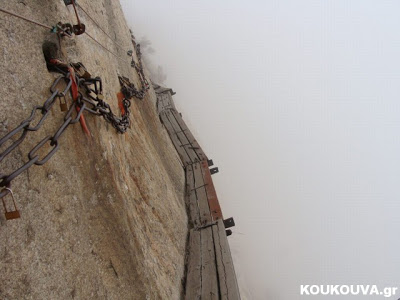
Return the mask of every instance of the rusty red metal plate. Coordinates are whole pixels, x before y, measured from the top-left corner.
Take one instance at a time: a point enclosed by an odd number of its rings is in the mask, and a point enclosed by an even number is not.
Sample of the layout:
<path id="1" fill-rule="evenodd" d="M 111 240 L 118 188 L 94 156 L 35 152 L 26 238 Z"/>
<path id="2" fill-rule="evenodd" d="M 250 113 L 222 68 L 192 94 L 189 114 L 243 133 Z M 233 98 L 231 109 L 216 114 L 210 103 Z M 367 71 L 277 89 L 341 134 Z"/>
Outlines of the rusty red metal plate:
<path id="1" fill-rule="evenodd" d="M 125 115 L 125 111 L 123 103 L 124 96 L 122 92 L 119 92 L 117 93 L 118 105 L 122 115 L 123 116 Z"/>
<path id="2" fill-rule="evenodd" d="M 209 206 L 211 214 L 213 220 L 223 219 L 223 217 L 221 209 L 216 192 L 211 176 L 211 174 L 208 166 L 208 162 L 209 161 L 205 160 L 201 162 L 203 177 L 205 185 L 208 201 Z"/>

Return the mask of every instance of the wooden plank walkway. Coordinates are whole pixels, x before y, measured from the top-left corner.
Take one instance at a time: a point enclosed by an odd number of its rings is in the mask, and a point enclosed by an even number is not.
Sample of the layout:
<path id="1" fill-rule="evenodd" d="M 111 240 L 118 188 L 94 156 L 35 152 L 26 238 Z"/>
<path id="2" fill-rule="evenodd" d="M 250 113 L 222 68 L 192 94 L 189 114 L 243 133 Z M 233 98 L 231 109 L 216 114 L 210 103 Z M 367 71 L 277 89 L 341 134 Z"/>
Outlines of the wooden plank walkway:
<path id="1" fill-rule="evenodd" d="M 160 116 L 160 120 L 166 127 L 171 125 L 172 129 L 166 129 L 170 135 L 175 147 L 183 147 L 187 154 L 191 156 L 191 162 L 193 163 L 201 161 L 208 159 L 204 152 L 182 118 L 178 111 L 177 111 L 171 95 L 170 93 L 170 89 L 166 89 L 164 88 L 162 93 L 157 93 L 157 110 Z M 172 136 L 178 136 L 179 143 L 174 140 Z M 180 152 L 177 148 L 178 153 Z M 185 166 L 188 164 L 184 164 Z"/>
<path id="2" fill-rule="evenodd" d="M 157 96 L 157 109 L 161 121 L 164 125 L 174 145 L 181 160 L 186 173 L 186 195 L 185 200 L 189 211 L 190 227 L 189 235 L 185 295 L 185 300 L 200 299 L 228 299 L 233 300 L 240 299 L 239 291 L 221 209 L 212 179 L 208 164 L 208 158 L 192 134 L 176 108 L 172 98 L 173 93 L 172 89 L 154 86 Z"/>
<path id="3" fill-rule="evenodd" d="M 200 161 L 206 160 L 208 159 L 204 152 L 191 132 L 187 127 L 181 116 L 180 116 L 176 110 L 172 109 L 172 113 L 182 129 L 183 131 L 184 129 L 188 140 L 190 141 L 192 149 L 197 155 Z"/>

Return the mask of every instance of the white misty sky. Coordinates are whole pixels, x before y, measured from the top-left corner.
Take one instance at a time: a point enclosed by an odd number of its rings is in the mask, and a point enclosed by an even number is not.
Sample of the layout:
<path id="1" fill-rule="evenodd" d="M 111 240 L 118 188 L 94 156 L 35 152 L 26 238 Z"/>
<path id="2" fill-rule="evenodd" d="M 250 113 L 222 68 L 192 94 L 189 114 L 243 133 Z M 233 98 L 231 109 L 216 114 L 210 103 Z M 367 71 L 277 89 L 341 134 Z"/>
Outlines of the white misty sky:
<path id="1" fill-rule="evenodd" d="M 137 38 L 147 36 L 156 52 L 153 57 L 155 63 L 162 65 L 168 76 L 166 84 L 177 92 L 174 99 L 207 154 L 221 170 L 213 177 L 225 217 L 234 216 L 237 225 L 229 239 L 243 299 L 308 299 L 299 295 L 300 284 L 376 284 L 380 286 L 399 286 L 400 272 L 399 240 L 400 213 L 400 118 L 400 1 L 336 0 L 195 1 L 121 0 L 127 19 Z M 377 299 L 363 296 L 351 299 Z"/>

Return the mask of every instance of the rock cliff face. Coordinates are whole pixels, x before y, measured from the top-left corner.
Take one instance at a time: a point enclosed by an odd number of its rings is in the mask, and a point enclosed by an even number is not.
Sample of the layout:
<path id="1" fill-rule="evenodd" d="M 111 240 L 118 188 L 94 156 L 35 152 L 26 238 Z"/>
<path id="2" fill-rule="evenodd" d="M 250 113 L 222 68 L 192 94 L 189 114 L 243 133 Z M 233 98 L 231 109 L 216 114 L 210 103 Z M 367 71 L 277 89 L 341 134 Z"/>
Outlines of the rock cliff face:
<path id="1" fill-rule="evenodd" d="M 131 108 L 131 128 L 124 134 L 117 134 L 114 128 L 102 118 L 86 114 L 86 120 L 91 134 L 90 138 L 85 135 L 79 123 L 69 127 L 61 138 L 59 151 L 44 166 L 33 166 L 12 181 L 12 189 L 21 215 L 20 219 L 6 221 L 2 210 L 0 217 L 0 299 L 177 299 L 181 297 L 187 230 L 187 218 L 184 200 L 184 173 L 178 156 L 156 113 L 154 92 L 151 88 L 143 101 L 133 98 Z M 0 11 L 1 66 L 0 81 L 0 137 L 4 136 L 28 116 L 35 105 L 41 105 L 50 95 L 49 87 L 58 75 L 47 70 L 41 46 L 46 41 L 58 42 L 56 36 L 45 29 Z M 116 94 L 120 89 L 118 75 L 126 76 L 139 87 L 140 83 L 136 72 L 131 66 L 126 51 L 133 49 L 128 28 L 117 0 L 80 0 L 79 4 L 122 48 L 113 43 L 78 6 L 78 12 L 89 34 L 119 58 L 108 52 L 85 34 L 61 39 L 64 58 L 71 62 L 82 62 L 91 74 L 102 78 L 105 100 L 116 114 L 120 114 Z M 50 26 L 58 22 L 76 24 L 72 6 L 66 6 L 62 0 L 22 0 L 2 2 L 2 8 Z M 47 135 L 53 135 L 63 122 L 64 113 L 56 102 L 40 131 L 28 133 L 27 138 L 0 163 L 0 173 L 9 174 L 28 160 L 27 155 L 32 148 Z M 9 206 L 11 200 L 8 196 L 4 198 Z"/>

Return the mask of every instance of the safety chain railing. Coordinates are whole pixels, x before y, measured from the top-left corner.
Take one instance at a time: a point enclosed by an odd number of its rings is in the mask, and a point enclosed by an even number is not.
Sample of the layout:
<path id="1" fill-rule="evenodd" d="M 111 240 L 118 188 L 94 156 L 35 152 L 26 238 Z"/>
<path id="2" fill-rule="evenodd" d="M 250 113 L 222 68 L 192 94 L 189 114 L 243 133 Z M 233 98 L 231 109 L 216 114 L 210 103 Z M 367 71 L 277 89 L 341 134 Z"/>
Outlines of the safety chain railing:
<path id="1" fill-rule="evenodd" d="M 3 198 L 3 203 L 6 215 L 6 219 L 11 219 L 19 216 L 19 214 L 14 202 L 15 211 L 7 211 L 4 197 L 10 193 L 13 195 L 10 186 L 12 180 L 28 169 L 33 165 L 43 165 L 55 154 L 59 147 L 59 139 L 65 131 L 69 125 L 73 124 L 79 121 L 81 115 L 87 106 L 80 96 L 70 107 L 64 118 L 64 122 L 53 135 L 48 135 L 35 146 L 31 150 L 28 154 L 28 161 L 19 168 L 8 174 L 0 174 L 0 187 L 4 187 L 0 194 L 0 198 Z M 68 74 L 58 77 L 54 82 L 50 89 L 51 95 L 42 105 L 36 106 L 32 109 L 30 116 L 21 122 L 17 127 L 12 130 L 2 138 L 0 140 L 0 148 L 7 143 L 5 142 L 11 141 L 11 144 L 4 150 L 0 153 L 0 162 L 8 155 L 19 145 L 23 142 L 29 132 L 38 131 L 42 126 L 49 114 L 58 97 L 59 99 L 64 98 L 67 92 L 71 90 L 72 82 L 69 72 Z M 46 143 L 50 143 L 51 149 L 44 157 L 40 158 L 38 152 Z M 60 83 L 61 80 L 65 80 L 66 86 L 62 91 L 55 87 Z M 31 124 L 38 112 L 43 114 L 37 124 Z M 72 117 L 72 112 L 78 108 L 81 109 L 77 113 L 76 117 Z M 15 140 L 11 139 L 18 134 L 21 135 Z"/>
<path id="2" fill-rule="evenodd" d="M 74 124 L 80 121 L 83 128 L 88 133 L 83 114 L 84 111 L 97 116 L 101 116 L 115 128 L 120 133 L 125 133 L 130 125 L 130 109 L 132 96 L 143 100 L 146 92 L 150 87 L 144 75 L 141 59 L 140 48 L 135 46 L 138 57 L 138 64 L 131 63 L 138 73 L 142 86 L 139 91 L 126 77 L 120 77 L 121 90 L 124 96 L 122 101 L 121 118 L 114 114 L 109 104 L 104 101 L 102 81 L 100 77 L 91 78 L 85 67 L 80 63 L 68 65 L 56 59 L 52 59 L 48 64 L 53 66 L 52 70 L 63 74 L 55 79 L 50 89 L 51 96 L 41 105 L 38 105 L 33 108 L 29 117 L 24 120 L 15 128 L 0 139 L 0 149 L 5 148 L 0 154 L 0 162 L 25 140 L 29 132 L 38 131 L 43 125 L 57 99 L 59 99 L 61 111 L 66 111 L 62 125 L 57 129 L 53 135 L 49 135 L 44 138 L 32 148 L 28 154 L 28 161 L 15 170 L 8 174 L 0 173 L 0 187 L 4 188 L 0 191 L 0 198 L 2 198 L 5 214 L 7 220 L 12 219 L 19 218 L 20 214 L 16 207 L 13 193 L 10 187 L 13 180 L 22 173 L 34 165 L 43 165 L 56 153 L 59 148 L 59 139 L 70 125 Z M 13 210 L 7 210 L 7 206 L 4 199 L 9 193 L 12 197 L 14 208 Z M 38 153 L 47 143 L 52 148 L 41 158 Z M 73 103 L 68 107 L 68 102 L 66 96 L 70 92 Z M 39 120 L 36 124 L 32 124 L 38 112 L 42 114 Z M 62 81 L 66 87 L 60 90 L 58 87 Z M 127 54 L 132 56 L 131 50 Z M 74 111 L 76 111 L 76 115 L 72 116 Z"/>
<path id="3" fill-rule="evenodd" d="M 127 52 L 131 59 L 131 65 L 137 72 L 141 86 L 139 90 L 127 77 L 119 76 L 123 98 L 120 104 L 121 116 L 119 117 L 113 113 L 109 104 L 104 100 L 101 77 L 92 78 L 82 63 L 72 64 L 67 64 L 53 57 L 46 59 L 48 69 L 62 74 L 53 83 L 50 89 L 51 95 L 44 103 L 33 108 L 29 117 L 24 120 L 15 128 L 0 139 L 0 162 L 24 141 L 29 132 L 40 130 L 51 110 L 55 102 L 59 99 L 61 111 L 66 112 L 62 125 L 57 129 L 53 135 L 48 135 L 33 147 L 27 155 L 29 160 L 12 172 L 5 174 L 0 169 L 0 196 L 2 200 L 7 220 L 20 217 L 11 188 L 11 181 L 34 165 L 43 165 L 59 150 L 59 139 L 70 125 L 80 122 L 85 133 L 90 134 L 84 118 L 83 111 L 94 115 L 101 116 L 108 122 L 120 133 L 125 133 L 130 125 L 130 106 L 132 97 L 143 99 L 150 86 L 145 76 L 141 58 L 140 45 L 135 42 L 133 35 L 131 35 L 131 40 L 134 47 L 138 62 L 135 62 L 132 49 Z M 85 31 L 85 26 L 80 20 L 76 7 L 76 0 L 64 0 L 66 5 L 72 5 L 77 19 L 77 25 L 59 23 L 54 26 L 49 26 L 7 10 L 0 7 L 0 11 L 23 20 L 47 29 L 61 37 L 72 37 L 73 34 L 80 35 L 84 33 L 105 50 L 112 54 L 117 58 L 123 61 L 125 60 L 104 46 Z M 5 199 L 6 195 L 11 195 L 14 208 L 8 211 Z M 38 153 L 43 151 L 47 144 L 51 147 L 43 157 Z M 72 101 L 69 108 L 66 96 L 70 92 Z M 61 82 L 65 82 L 65 88 L 61 89 L 57 88 Z M 41 113 L 39 121 L 34 121 L 38 113 Z M 96 22 L 94 23 L 110 38 L 111 38 Z M 114 43 L 121 47 L 114 39 Z M 84 12 L 93 20 L 85 10 Z"/>
<path id="4" fill-rule="evenodd" d="M 76 74 L 72 78 L 73 71 L 64 74 L 55 79 L 50 89 L 51 96 L 41 105 L 35 106 L 32 110 L 30 116 L 24 120 L 14 129 L 0 139 L 0 148 L 5 146 L 8 141 L 9 145 L 0 153 L 0 162 L 25 140 L 29 132 L 35 131 L 39 131 L 43 125 L 57 99 L 60 99 L 60 104 L 62 111 L 68 104 L 66 98 L 67 93 L 73 90 L 75 84 L 78 91 L 78 96 L 70 106 L 65 115 L 62 125 L 57 129 L 53 135 L 49 135 L 44 138 L 32 148 L 28 154 L 28 161 L 15 170 L 8 174 L 0 174 L 0 187 L 4 187 L 0 194 L 0 198 L 3 198 L 3 203 L 5 210 L 7 219 L 15 218 L 17 209 L 8 212 L 3 197 L 11 193 L 10 185 L 13 179 L 34 165 L 43 165 L 56 153 L 59 148 L 59 140 L 69 126 L 76 123 L 81 120 L 85 111 L 97 116 L 101 116 L 115 128 L 120 133 L 125 133 L 130 124 L 129 114 L 130 100 L 126 98 L 123 101 L 124 109 L 124 113 L 122 117 L 117 117 L 112 111 L 110 105 L 103 100 L 102 83 L 100 77 L 90 78 L 83 78 Z M 39 157 L 38 152 L 48 143 L 51 148 L 43 157 Z M 32 124 L 35 117 L 38 113 L 42 114 L 39 120 L 36 124 Z M 57 88 L 62 80 L 66 85 L 64 89 Z M 76 115 L 72 116 L 74 111 L 76 111 Z M 84 90 L 83 94 L 79 89 Z"/>
<path id="5" fill-rule="evenodd" d="M 139 80 L 141 84 L 141 88 L 139 91 L 134 85 L 134 84 L 129 81 L 129 79 L 123 76 L 119 76 L 121 86 L 121 90 L 125 97 L 125 98 L 129 99 L 133 97 L 140 99 L 144 98 L 146 92 L 150 89 L 150 85 L 148 81 L 145 76 L 141 58 L 142 56 L 140 49 L 140 44 L 136 44 L 132 37 L 132 42 L 136 50 L 136 55 L 138 59 L 138 63 L 135 62 L 133 56 L 133 51 L 131 50 L 128 51 L 127 54 L 132 57 L 131 65 L 136 71 L 139 77 Z"/>

